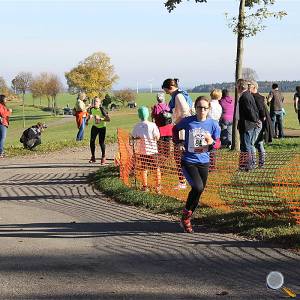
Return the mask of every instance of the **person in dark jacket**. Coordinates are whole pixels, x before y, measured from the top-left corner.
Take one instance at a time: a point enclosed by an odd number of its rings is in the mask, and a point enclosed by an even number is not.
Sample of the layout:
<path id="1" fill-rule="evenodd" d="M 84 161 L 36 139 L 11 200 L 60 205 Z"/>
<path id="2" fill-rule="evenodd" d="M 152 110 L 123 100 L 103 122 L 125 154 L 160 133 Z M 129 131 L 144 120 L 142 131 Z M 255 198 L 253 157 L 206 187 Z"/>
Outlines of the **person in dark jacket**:
<path id="1" fill-rule="evenodd" d="M 47 126 L 46 124 L 39 122 L 37 124 L 25 130 L 22 135 L 20 139 L 20 141 L 23 145 L 25 149 L 33 150 L 35 147 L 41 144 L 41 134 Z"/>
<path id="2" fill-rule="evenodd" d="M 261 122 L 261 130 L 259 134 L 255 143 L 255 146 L 258 151 L 259 155 L 259 167 L 264 167 L 266 154 L 264 146 L 264 141 L 266 140 L 265 136 L 268 135 L 268 132 L 272 133 L 272 125 L 269 113 L 265 103 L 265 97 L 258 93 L 258 86 L 257 82 L 253 81 L 251 81 L 249 85 L 249 89 L 253 96 L 257 106 L 259 115 L 259 118 Z M 268 136 L 267 138 L 267 142 L 269 142 L 270 140 Z M 272 142 L 272 134 L 271 136 L 271 140 Z"/>
<path id="3" fill-rule="evenodd" d="M 284 113 L 283 106 L 284 98 L 280 92 L 277 83 L 273 83 L 272 86 L 272 90 L 269 94 L 267 98 L 268 105 L 270 106 L 270 115 L 272 120 L 273 128 L 273 129 L 275 133 L 276 123 L 278 126 L 278 138 L 282 138 L 284 137 L 283 124 L 283 119 Z"/>
<path id="4" fill-rule="evenodd" d="M 298 117 L 299 124 L 300 126 L 300 86 L 296 86 L 296 93 L 294 95 L 294 108 L 296 113 Z"/>
<path id="5" fill-rule="evenodd" d="M 238 128 L 240 136 L 240 149 L 241 153 L 240 158 L 240 170 L 248 171 L 255 168 L 255 162 L 256 160 L 255 155 L 256 151 L 255 144 L 259 133 L 261 129 L 261 122 L 259 118 L 259 114 L 257 106 L 253 96 L 248 89 L 248 81 L 243 79 L 239 79 L 237 83 L 237 88 L 240 95 L 239 100 L 239 115 Z"/>

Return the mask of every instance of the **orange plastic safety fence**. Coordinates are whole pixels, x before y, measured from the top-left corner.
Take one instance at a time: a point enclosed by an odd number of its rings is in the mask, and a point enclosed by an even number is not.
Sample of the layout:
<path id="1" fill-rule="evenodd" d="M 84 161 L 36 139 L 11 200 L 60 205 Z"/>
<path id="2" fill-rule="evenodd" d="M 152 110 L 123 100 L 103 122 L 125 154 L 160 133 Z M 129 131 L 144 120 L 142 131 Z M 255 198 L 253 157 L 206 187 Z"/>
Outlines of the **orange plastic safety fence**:
<path id="1" fill-rule="evenodd" d="M 249 157 L 247 153 L 240 153 L 226 150 L 222 151 L 211 152 L 210 170 L 206 188 L 201 197 L 201 204 L 226 211 L 243 210 L 262 216 L 270 215 L 287 220 L 292 218 L 300 225 L 300 155 L 299 151 L 270 152 L 266 154 L 264 166 L 259 165 L 259 157 Z M 181 166 L 181 150 L 170 141 L 166 140 L 157 142 L 152 140 L 132 139 L 127 131 L 119 129 L 118 134 L 120 157 L 120 177 L 127 186 L 133 187 L 174 197 L 184 202 L 190 189 L 182 173 Z"/>

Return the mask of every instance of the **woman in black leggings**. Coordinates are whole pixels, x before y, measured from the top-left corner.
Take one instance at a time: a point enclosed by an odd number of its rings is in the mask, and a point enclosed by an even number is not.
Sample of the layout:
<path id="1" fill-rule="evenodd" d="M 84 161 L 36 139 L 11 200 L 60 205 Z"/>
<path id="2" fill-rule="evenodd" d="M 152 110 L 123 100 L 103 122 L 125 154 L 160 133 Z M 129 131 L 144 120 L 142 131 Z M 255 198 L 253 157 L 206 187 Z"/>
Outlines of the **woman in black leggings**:
<path id="1" fill-rule="evenodd" d="M 96 162 L 95 155 L 95 142 L 98 135 L 99 137 L 99 143 L 101 150 L 102 153 L 101 164 L 104 164 L 106 160 L 105 155 L 105 146 L 106 126 L 106 122 L 110 122 L 110 119 L 107 112 L 105 111 L 101 105 L 101 101 L 97 96 L 94 101 L 94 107 L 91 109 L 90 118 L 94 120 L 94 123 L 91 129 L 90 144 L 91 154 L 91 158 L 89 162 L 92 163 Z"/>
<path id="2" fill-rule="evenodd" d="M 195 103 L 196 115 L 184 118 L 174 128 L 174 142 L 178 141 L 178 134 L 180 130 L 185 130 L 185 139 L 183 147 L 184 149 L 183 155 L 181 163 L 183 173 L 191 187 L 192 188 L 188 195 L 185 207 L 183 210 L 180 224 L 183 228 L 185 232 L 192 233 L 191 217 L 198 205 L 201 195 L 204 190 L 207 181 L 210 158 L 210 150 L 219 148 L 221 144 L 220 141 L 220 128 L 218 122 L 206 117 L 210 108 L 210 100 L 203 96 L 201 96 L 196 99 Z"/>

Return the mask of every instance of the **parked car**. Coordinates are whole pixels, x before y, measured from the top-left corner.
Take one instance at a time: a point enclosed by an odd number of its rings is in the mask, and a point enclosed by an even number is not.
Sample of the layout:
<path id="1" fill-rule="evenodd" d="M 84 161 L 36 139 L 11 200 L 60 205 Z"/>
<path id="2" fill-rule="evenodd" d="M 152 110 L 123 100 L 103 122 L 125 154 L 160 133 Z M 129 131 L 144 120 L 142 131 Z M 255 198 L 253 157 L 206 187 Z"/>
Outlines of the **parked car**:
<path id="1" fill-rule="evenodd" d="M 72 114 L 72 109 L 70 107 L 66 107 L 64 108 L 63 109 L 63 114 L 66 115 L 72 115 L 73 113 Z"/>

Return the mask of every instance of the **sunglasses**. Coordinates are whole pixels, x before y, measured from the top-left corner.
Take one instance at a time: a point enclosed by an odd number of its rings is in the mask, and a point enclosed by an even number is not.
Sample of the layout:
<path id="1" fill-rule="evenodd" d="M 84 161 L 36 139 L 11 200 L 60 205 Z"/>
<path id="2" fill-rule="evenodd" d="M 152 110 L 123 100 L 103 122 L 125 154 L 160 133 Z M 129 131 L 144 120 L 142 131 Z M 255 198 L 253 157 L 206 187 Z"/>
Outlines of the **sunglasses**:
<path id="1" fill-rule="evenodd" d="M 210 107 L 197 106 L 196 105 L 196 109 L 205 110 L 205 111 L 210 109 L 208 108 Z"/>

